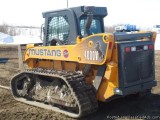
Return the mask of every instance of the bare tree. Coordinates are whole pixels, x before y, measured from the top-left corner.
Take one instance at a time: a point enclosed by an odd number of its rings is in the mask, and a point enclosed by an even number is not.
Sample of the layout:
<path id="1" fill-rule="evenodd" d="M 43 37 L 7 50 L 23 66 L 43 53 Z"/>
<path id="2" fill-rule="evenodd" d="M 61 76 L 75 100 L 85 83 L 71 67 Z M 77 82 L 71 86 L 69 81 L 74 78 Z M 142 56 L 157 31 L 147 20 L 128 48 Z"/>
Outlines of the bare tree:
<path id="1" fill-rule="evenodd" d="M 18 34 L 16 28 L 12 26 L 10 26 L 10 28 L 8 32 L 9 35 L 14 36 Z"/>
<path id="2" fill-rule="evenodd" d="M 4 24 L 0 25 L 0 32 L 2 32 L 8 34 L 8 25 L 6 23 L 2 23 Z"/>
<path id="3" fill-rule="evenodd" d="M 0 32 L 11 35 L 12 36 L 14 36 L 18 34 L 16 28 L 14 26 L 10 26 L 6 23 L 2 23 L 4 24 L 0 25 Z"/>

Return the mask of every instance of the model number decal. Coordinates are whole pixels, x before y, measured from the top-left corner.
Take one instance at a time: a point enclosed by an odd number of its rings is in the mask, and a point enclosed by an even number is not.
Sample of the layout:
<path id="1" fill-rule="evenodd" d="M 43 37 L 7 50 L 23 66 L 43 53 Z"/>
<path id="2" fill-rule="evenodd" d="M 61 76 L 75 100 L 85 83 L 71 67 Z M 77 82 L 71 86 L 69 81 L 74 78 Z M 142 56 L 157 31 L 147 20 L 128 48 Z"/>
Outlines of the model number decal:
<path id="1" fill-rule="evenodd" d="M 29 49 L 29 55 L 33 55 L 46 56 L 59 56 L 57 57 L 61 56 L 61 51 L 60 50 L 56 50 L 42 49 Z"/>
<path id="2" fill-rule="evenodd" d="M 85 51 L 85 54 L 84 55 L 87 60 L 98 60 L 99 58 L 99 52 L 97 51 Z"/>

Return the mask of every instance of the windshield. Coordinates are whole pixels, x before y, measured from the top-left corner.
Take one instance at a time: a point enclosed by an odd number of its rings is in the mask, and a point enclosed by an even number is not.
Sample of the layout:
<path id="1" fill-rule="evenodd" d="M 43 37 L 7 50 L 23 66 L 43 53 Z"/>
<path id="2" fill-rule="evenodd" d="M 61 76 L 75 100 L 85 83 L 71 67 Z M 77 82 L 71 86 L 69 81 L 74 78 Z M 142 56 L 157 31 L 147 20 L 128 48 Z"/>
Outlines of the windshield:
<path id="1" fill-rule="evenodd" d="M 101 23 L 99 18 L 93 18 L 89 31 L 90 34 L 93 34 L 102 33 Z M 83 18 L 80 20 L 80 24 L 81 34 L 83 37 L 87 36 L 87 34 L 85 30 L 86 30 L 85 27 L 87 20 L 86 22 L 87 18 Z"/>

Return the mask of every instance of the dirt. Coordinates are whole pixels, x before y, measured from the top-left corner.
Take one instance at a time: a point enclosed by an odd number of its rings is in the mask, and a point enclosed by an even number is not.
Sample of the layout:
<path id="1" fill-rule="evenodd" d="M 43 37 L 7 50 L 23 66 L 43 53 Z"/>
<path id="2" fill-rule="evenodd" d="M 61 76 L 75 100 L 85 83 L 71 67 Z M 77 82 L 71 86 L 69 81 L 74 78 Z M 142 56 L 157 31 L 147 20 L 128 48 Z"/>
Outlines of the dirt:
<path id="1" fill-rule="evenodd" d="M 155 61 L 156 71 L 155 69 L 156 74 L 157 86 L 152 89 L 152 94 L 144 97 L 139 98 L 134 95 L 129 96 L 127 97 L 114 100 L 105 104 L 100 103 L 100 105 L 99 110 L 95 113 L 91 115 L 90 115 L 80 119 L 83 120 L 105 120 L 109 119 L 114 120 L 121 120 L 125 119 L 126 120 L 135 119 L 139 120 L 140 119 L 148 120 L 149 119 L 160 119 L 160 67 L 160 51 L 156 51 Z M 75 120 L 62 114 L 47 110 L 27 105 L 20 102 L 14 100 L 9 90 L 1 89 L 0 87 L 0 120 L 52 120 Z M 18 68 L 18 64 L 17 59 L 11 59 L 5 64 L 0 64 L 0 85 L 4 85 L 9 86 L 11 76 L 19 71 Z"/>
<path id="2" fill-rule="evenodd" d="M 0 119 L 3 120 L 40 120 L 38 119 L 42 120 L 53 119 L 51 120 L 62 119 L 64 118 L 69 120 L 71 118 L 68 118 L 63 115 L 61 115 L 61 114 L 46 110 L 35 107 L 29 106 L 25 104 L 15 101 L 12 96 L 10 92 L 10 91 L 2 89 L 0 89 Z"/>

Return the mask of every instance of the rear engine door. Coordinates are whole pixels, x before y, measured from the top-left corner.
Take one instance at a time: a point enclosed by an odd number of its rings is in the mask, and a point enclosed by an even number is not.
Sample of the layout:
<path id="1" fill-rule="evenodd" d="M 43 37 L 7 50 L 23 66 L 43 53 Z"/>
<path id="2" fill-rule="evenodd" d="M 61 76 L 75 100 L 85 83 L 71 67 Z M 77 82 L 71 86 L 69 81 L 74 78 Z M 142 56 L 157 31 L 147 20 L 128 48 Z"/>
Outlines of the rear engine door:
<path id="1" fill-rule="evenodd" d="M 136 85 L 141 84 L 143 85 L 143 83 L 155 80 L 154 63 L 154 46 L 153 42 L 149 41 L 134 41 L 132 42 L 123 42 L 118 44 L 118 50 L 119 68 L 119 81 L 120 87 L 127 87 Z"/>

